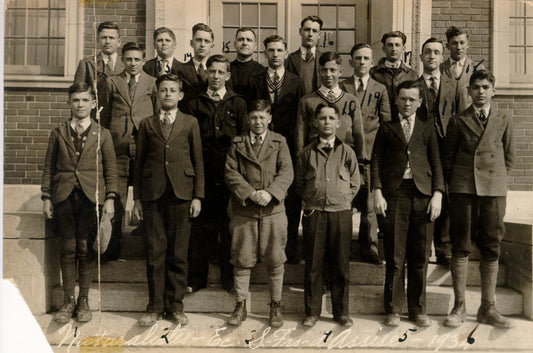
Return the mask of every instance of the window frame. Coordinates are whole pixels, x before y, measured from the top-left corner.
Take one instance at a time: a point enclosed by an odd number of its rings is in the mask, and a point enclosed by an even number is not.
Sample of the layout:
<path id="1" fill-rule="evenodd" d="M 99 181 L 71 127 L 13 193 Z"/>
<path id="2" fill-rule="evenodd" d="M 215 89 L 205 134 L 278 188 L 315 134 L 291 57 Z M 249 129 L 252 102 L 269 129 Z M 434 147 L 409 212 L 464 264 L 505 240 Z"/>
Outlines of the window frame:
<path id="1" fill-rule="evenodd" d="M 11 74 L 7 72 L 8 66 L 4 66 L 4 87 L 27 87 L 31 88 L 35 87 L 44 88 L 66 88 L 72 83 L 79 59 L 83 57 L 84 33 L 84 7 L 80 5 L 78 1 L 66 1 L 65 20 L 65 53 L 64 70 L 63 75 L 35 75 Z"/>
<path id="2" fill-rule="evenodd" d="M 510 4 L 512 0 L 493 0 L 492 5 L 492 19 L 493 23 L 492 42 L 493 73 L 496 79 L 496 85 L 497 93 L 503 95 L 531 95 L 533 87 L 533 82 L 512 82 L 510 70 L 508 63 L 508 58 L 509 45 L 511 37 L 510 18 Z"/>

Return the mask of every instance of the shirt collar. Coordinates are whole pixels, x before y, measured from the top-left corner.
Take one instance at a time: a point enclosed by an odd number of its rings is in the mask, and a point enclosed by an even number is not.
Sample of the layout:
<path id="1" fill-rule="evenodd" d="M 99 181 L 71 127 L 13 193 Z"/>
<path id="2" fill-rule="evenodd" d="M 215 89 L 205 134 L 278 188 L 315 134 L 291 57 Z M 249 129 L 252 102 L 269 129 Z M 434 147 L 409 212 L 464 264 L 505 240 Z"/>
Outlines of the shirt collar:
<path id="1" fill-rule="evenodd" d="M 330 146 L 330 147 L 334 147 L 335 143 L 335 135 L 334 135 L 328 139 L 325 139 L 319 136 L 319 144 L 323 146 L 327 145 L 326 144 Z"/>
<path id="2" fill-rule="evenodd" d="M 384 64 L 386 67 L 393 68 L 400 68 L 401 66 L 401 60 L 399 60 L 395 62 L 391 62 L 386 59 L 385 58 Z"/>
<path id="3" fill-rule="evenodd" d="M 249 133 L 252 144 L 253 143 L 255 142 L 255 137 L 257 136 L 261 136 L 261 142 L 262 144 L 265 140 L 266 135 L 268 131 L 268 128 L 266 131 L 259 135 L 257 135 L 250 130 Z"/>
<path id="4" fill-rule="evenodd" d="M 426 81 L 428 81 L 432 78 L 430 77 L 436 77 L 437 81 L 440 81 L 440 71 L 436 72 L 438 73 L 432 75 L 432 74 L 423 73 L 423 76 Z"/>
<path id="5" fill-rule="evenodd" d="M 302 56 L 305 57 L 305 54 L 308 52 L 306 51 L 311 51 L 313 55 L 316 55 L 316 46 L 309 48 L 308 48 L 301 46 L 300 49 Z"/>
<path id="6" fill-rule="evenodd" d="M 269 76 L 271 79 L 276 71 L 280 79 L 284 76 L 285 72 L 285 70 L 284 66 L 282 66 L 276 70 L 275 70 L 271 68 L 269 66 L 267 70 Z"/>
<path id="7" fill-rule="evenodd" d="M 450 62 L 450 66 L 451 64 L 452 66 L 455 61 L 460 67 L 463 67 L 465 65 L 466 57 L 466 55 L 464 58 L 458 61 L 453 60 L 451 57 L 449 58 Z"/>
<path id="8" fill-rule="evenodd" d="M 196 60 L 193 56 L 192 60 L 196 71 L 198 70 L 198 67 L 201 63 L 206 71 L 207 70 L 207 66 L 206 65 L 208 57 L 207 59 L 207 57 L 203 60 L 201 62 Z"/>
<path id="9" fill-rule="evenodd" d="M 168 111 L 170 114 L 170 119 L 171 123 L 174 123 L 176 117 L 177 111 L 177 107 Z M 162 122 L 166 111 L 162 109 L 161 108 L 160 115 L 160 119 Z"/>
<path id="10" fill-rule="evenodd" d="M 223 99 L 227 91 L 224 85 L 223 87 L 216 91 L 221 99 Z M 207 92 L 208 96 L 211 97 L 212 97 L 215 92 L 209 88 L 208 87 Z"/>
<path id="11" fill-rule="evenodd" d="M 342 91 L 339 86 L 338 83 L 336 86 L 331 89 L 337 98 L 342 92 Z M 327 96 L 330 89 L 323 85 L 321 87 L 320 85 L 319 91 L 325 96 Z"/>
<path id="12" fill-rule="evenodd" d="M 115 52 L 108 56 L 102 52 L 101 51 L 101 56 L 103 61 L 107 64 L 110 61 L 114 63 L 116 62 L 117 56 L 118 54 Z"/>
<path id="13" fill-rule="evenodd" d="M 400 122 L 403 124 L 407 118 L 410 122 L 411 123 L 413 123 L 415 119 L 416 113 L 416 112 L 411 115 L 412 116 L 406 117 L 401 116 L 403 115 L 399 115 L 400 117 Z"/>
<path id="14" fill-rule="evenodd" d="M 482 108 L 477 108 L 476 106 L 472 105 L 474 109 L 476 116 L 478 116 L 479 115 L 481 110 L 483 110 L 485 116 L 488 117 L 490 113 L 490 105 L 486 107 Z"/>
<path id="15" fill-rule="evenodd" d="M 361 77 L 361 78 L 363 82 L 363 87 L 365 90 L 368 86 L 368 83 L 370 76 L 368 73 L 365 76 Z M 359 77 L 354 74 L 353 76 L 356 88 L 358 87 L 360 77 Z"/>
<path id="16" fill-rule="evenodd" d="M 131 75 L 129 73 L 125 72 L 126 73 L 126 77 L 128 83 L 129 82 Z M 140 73 L 134 76 L 135 77 L 135 81 L 138 83 L 140 75 Z"/>
<path id="17" fill-rule="evenodd" d="M 86 117 L 86 118 L 80 120 L 74 117 L 72 117 L 70 124 L 70 125 L 75 132 L 76 130 L 76 125 L 80 122 L 85 131 L 91 124 L 91 120 L 90 117 Z"/>
<path id="18" fill-rule="evenodd" d="M 164 59 L 158 56 L 157 55 L 157 60 L 160 62 L 165 62 L 163 61 L 167 60 L 169 65 L 171 66 L 173 62 L 174 58 L 173 56 L 167 57 L 169 58 Z"/>

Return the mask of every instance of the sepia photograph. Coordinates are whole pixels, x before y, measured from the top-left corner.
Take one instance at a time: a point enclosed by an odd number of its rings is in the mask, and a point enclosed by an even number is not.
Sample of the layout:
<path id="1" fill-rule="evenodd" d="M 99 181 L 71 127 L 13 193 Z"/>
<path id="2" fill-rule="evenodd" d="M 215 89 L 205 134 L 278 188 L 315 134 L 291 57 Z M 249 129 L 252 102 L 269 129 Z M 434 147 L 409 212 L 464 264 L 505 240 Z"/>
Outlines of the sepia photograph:
<path id="1" fill-rule="evenodd" d="M 325 350 L 368 352 L 533 352 L 533 0 L 1 0 L 2 89 L 3 203 L 0 275 L 0 353 L 242 352 L 249 350 L 292 353 Z"/>

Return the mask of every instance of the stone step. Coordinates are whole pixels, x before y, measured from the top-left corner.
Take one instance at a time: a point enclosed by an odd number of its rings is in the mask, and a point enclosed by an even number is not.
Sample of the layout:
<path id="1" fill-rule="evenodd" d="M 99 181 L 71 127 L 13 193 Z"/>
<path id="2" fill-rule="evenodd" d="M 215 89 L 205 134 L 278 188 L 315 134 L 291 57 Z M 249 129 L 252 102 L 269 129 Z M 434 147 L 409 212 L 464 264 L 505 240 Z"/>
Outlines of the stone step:
<path id="1" fill-rule="evenodd" d="M 145 283 L 101 283 L 101 305 L 103 311 L 144 311 L 148 300 L 148 289 Z M 188 295 L 183 299 L 186 312 L 222 313 L 232 312 L 234 303 L 234 296 L 228 293 L 219 287 L 212 286 Z M 350 285 L 350 314 L 379 314 L 383 312 L 383 285 Z M 427 286 L 427 313 L 433 315 L 447 315 L 453 306 L 453 291 L 451 287 Z M 496 292 L 497 309 L 504 315 L 520 315 L 523 309 L 522 296 L 513 290 L 499 287 Z M 285 312 L 302 313 L 304 309 L 303 300 L 303 285 L 284 285 L 282 303 Z M 269 309 L 268 304 L 270 300 L 268 285 L 251 285 L 248 303 L 251 313 L 267 313 Z M 467 309 L 469 314 L 475 314 L 481 300 L 480 287 L 468 287 L 466 295 Z M 53 292 L 53 306 L 57 308 L 63 303 L 63 294 L 61 286 L 55 286 Z M 94 309 L 98 308 L 98 296 L 97 285 L 90 289 L 89 300 L 90 306 Z M 328 292 L 323 298 L 323 310 L 331 311 L 331 305 Z"/>
<path id="2" fill-rule="evenodd" d="M 227 352 L 237 348 L 254 348 L 261 352 L 282 351 L 286 353 L 345 348 L 362 353 L 399 351 L 406 352 L 467 351 L 484 352 L 529 352 L 533 346 L 533 335 L 524 335 L 524 332 L 533 332 L 533 322 L 517 318 L 510 319 L 516 328 L 508 330 L 499 330 L 487 325 L 480 324 L 472 335 L 473 344 L 467 343 L 468 334 L 476 327 L 475 317 L 469 316 L 462 326 L 454 329 L 443 326 L 444 316 L 430 316 L 431 326 L 423 329 L 418 329 L 404 317 L 399 326 L 393 329 L 382 325 L 383 315 L 351 316 L 355 324 L 349 329 L 344 329 L 334 322 L 331 315 L 323 315 L 314 327 L 310 329 L 303 328 L 301 323 L 302 314 L 284 314 L 284 326 L 275 330 L 268 326 L 268 315 L 257 315 L 252 312 L 240 327 L 228 327 L 226 323 L 230 315 L 217 313 L 213 314 L 187 313 L 189 324 L 182 327 L 168 320 L 161 320 L 149 328 L 140 327 L 136 322 L 142 314 L 134 312 L 108 313 L 104 312 L 99 321 L 99 315 L 94 313 L 92 321 L 81 325 L 73 320 L 65 325 L 56 325 L 51 314 L 40 315 L 35 318 L 55 352 L 90 352 L 117 352 L 167 352 L 173 349 L 184 353 L 195 352 Z M 98 336 L 100 332 L 102 336 L 111 338 L 104 349 L 90 347 L 76 348 L 83 342 L 88 342 L 88 338 Z"/>
<path id="3" fill-rule="evenodd" d="M 133 258 L 131 259 L 123 259 L 102 264 L 101 269 L 101 282 L 107 282 L 146 283 L 146 267 L 144 258 Z M 351 284 L 367 284 L 380 285 L 384 283 L 385 275 L 385 265 L 374 265 L 362 262 L 350 262 Z M 452 286 L 451 272 L 445 267 L 430 263 L 428 266 L 428 285 Z M 304 263 L 298 264 L 285 264 L 284 284 L 303 284 L 304 278 Z M 266 266 L 260 262 L 252 271 L 251 284 L 268 284 L 268 275 Z M 468 286 L 480 286 L 479 262 L 475 261 L 469 261 Z M 208 279 L 209 284 L 215 284 L 220 283 L 220 271 L 217 265 L 210 264 Z M 500 264 L 497 283 L 499 287 L 505 284 L 506 269 L 505 265 Z M 97 274 L 95 270 L 94 280 L 97 281 Z"/>

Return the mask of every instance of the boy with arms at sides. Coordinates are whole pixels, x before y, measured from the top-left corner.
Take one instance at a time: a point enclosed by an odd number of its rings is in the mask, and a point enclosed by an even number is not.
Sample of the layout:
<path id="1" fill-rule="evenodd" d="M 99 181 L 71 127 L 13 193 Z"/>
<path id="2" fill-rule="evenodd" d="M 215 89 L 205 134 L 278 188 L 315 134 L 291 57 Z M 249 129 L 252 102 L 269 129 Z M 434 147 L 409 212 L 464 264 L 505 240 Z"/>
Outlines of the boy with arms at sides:
<path id="1" fill-rule="evenodd" d="M 252 80 L 257 76 L 261 75 L 265 71 L 265 67 L 253 59 L 254 52 L 257 46 L 256 41 L 256 35 L 253 29 L 248 27 L 242 27 L 237 30 L 235 37 L 234 45 L 237 55 L 235 60 L 231 62 L 230 66 L 231 68 L 231 81 L 234 92 L 243 96 L 248 101 L 254 99 L 251 89 Z"/>
<path id="2" fill-rule="evenodd" d="M 97 124 L 91 121 L 90 113 L 97 105 L 92 87 L 83 82 L 75 82 L 68 90 L 72 117 L 69 121 L 62 123 L 51 132 L 43 172 L 41 188 L 44 214 L 47 219 L 54 219 L 56 233 L 60 241 L 60 258 L 64 297 L 64 303 L 54 318 L 57 323 L 62 324 L 68 323 L 75 311 L 78 322 L 89 322 L 92 316 L 88 303 L 88 297 L 93 271 L 96 261 L 96 254 L 91 248 L 97 234 L 96 196 L 97 192 L 99 206 L 103 212 L 112 216 L 114 212 L 114 201 L 117 191 L 116 161 L 111 136 L 108 130 L 103 128 L 99 129 Z M 74 298 L 74 291 L 77 274 L 79 278 L 79 294 L 77 304 Z M 98 175 L 95 159 L 98 152 Z M 98 134 L 100 130 L 100 143 L 98 146 Z M 98 189 L 95 187 L 98 178 Z"/>
<path id="3" fill-rule="evenodd" d="M 342 73 L 342 58 L 337 53 L 331 52 L 324 52 L 319 59 L 319 71 L 322 83 L 322 86 L 314 92 L 306 95 L 299 101 L 295 134 L 295 148 L 296 156 L 298 156 L 306 145 L 313 141 L 318 135 L 318 131 L 316 125 L 312 122 L 315 116 L 316 108 L 320 103 L 330 103 L 334 104 L 338 107 L 340 124 L 336 131 L 337 137 L 351 147 L 358 157 L 363 154 L 364 141 L 362 117 L 361 113 L 360 102 L 355 96 L 344 91 L 339 87 L 338 80 Z"/>
<path id="4" fill-rule="evenodd" d="M 391 105 L 391 116 L 397 116 L 395 100 L 395 95 L 396 87 L 402 82 L 408 80 L 416 80 L 418 76 L 416 72 L 407 66 L 403 61 L 405 46 L 407 38 L 404 33 L 398 31 L 394 31 L 383 34 L 381 41 L 383 45 L 382 49 L 386 56 L 379 60 L 378 64 L 371 69 L 370 74 L 375 80 L 383 84 L 387 87 L 390 105 Z"/>
<path id="5" fill-rule="evenodd" d="M 296 189 L 302 200 L 304 209 L 302 222 L 305 265 L 304 293 L 305 297 L 305 315 L 302 324 L 307 327 L 312 327 L 318 321 L 321 309 L 324 280 L 324 274 L 329 277 L 334 320 L 344 327 L 351 327 L 353 322 L 349 315 L 349 292 L 350 280 L 349 261 L 350 243 L 352 236 L 352 217 L 351 204 L 360 187 L 360 175 L 355 153 L 349 146 L 336 137 L 336 129 L 340 126 L 339 109 L 333 102 L 319 103 L 316 109 L 316 117 L 313 121 L 318 131 L 318 135 L 298 156 L 295 174 Z"/>
<path id="6" fill-rule="evenodd" d="M 284 200 L 293 179 L 293 169 L 289 149 L 283 136 L 267 129 L 272 119 L 270 112 L 270 102 L 261 99 L 250 102 L 248 116 L 250 130 L 234 138 L 228 153 L 225 165 L 225 179 L 231 193 L 228 211 L 230 218 L 229 226 L 232 236 L 231 261 L 234 266 L 234 284 L 236 295 L 236 304 L 234 312 L 228 321 L 228 325 L 239 325 L 247 318 L 246 306 L 251 270 L 259 260 L 267 265 L 268 269 L 271 301 L 270 306 L 270 327 L 279 327 L 283 325 L 280 305 L 282 290 L 285 257 L 285 245 L 287 241 L 287 218 L 285 213 Z"/>
<path id="7" fill-rule="evenodd" d="M 404 305 L 405 287 L 405 261 L 407 261 L 407 295 L 409 319 L 420 327 L 430 326 L 430 321 L 426 314 L 426 292 L 427 268 L 433 232 L 433 222 L 440 214 L 444 184 L 437 139 L 432 121 L 426 119 L 423 110 L 417 110 L 422 103 L 419 84 L 415 81 L 404 81 L 397 87 L 396 100 L 399 114 L 390 121 L 380 126 L 374 142 L 371 165 L 371 177 L 374 196 L 374 207 L 385 236 L 384 242 L 386 263 L 384 302 L 386 317 L 384 324 L 388 326 L 398 326 L 400 322 L 400 314 Z"/>
<path id="8" fill-rule="evenodd" d="M 254 97 L 263 99 L 271 103 L 272 115 L 271 129 L 285 137 L 291 154 L 291 159 L 295 161 L 294 136 L 298 103 L 305 91 L 304 84 L 302 78 L 285 70 L 284 61 L 287 55 L 286 43 L 282 37 L 273 34 L 264 40 L 265 54 L 268 60 L 268 69 L 261 75 L 256 77 L 252 82 L 252 89 Z M 301 201 L 295 191 L 294 187 L 290 187 L 288 193 L 285 204 L 288 221 L 288 239 L 286 248 L 287 262 L 292 263 L 299 263 L 299 258 L 297 246 L 298 229 L 300 221 Z"/>
<path id="9" fill-rule="evenodd" d="M 452 26 L 447 29 L 446 34 L 447 41 L 446 46 L 450 53 L 450 57 L 440 65 L 440 69 L 443 74 L 457 81 L 457 88 L 459 100 L 455 111 L 459 113 L 471 106 L 472 100 L 468 92 L 469 80 L 472 74 L 478 70 L 484 70 L 485 68 L 482 62 L 475 64 L 467 54 L 469 44 L 468 33 L 463 28 Z"/>
<path id="10" fill-rule="evenodd" d="M 457 99 L 456 81 L 445 75 L 442 75 L 439 68 L 443 58 L 443 52 L 444 46 L 442 42 L 434 38 L 429 38 L 422 46 L 420 57 L 423 65 L 423 75 L 418 79 L 421 89 L 421 95 L 428 120 L 434 122 L 434 127 L 436 132 L 442 159 L 442 155 L 444 148 L 446 130 L 451 117 L 456 113 Z M 443 205 L 440 216 L 435 220 L 434 233 L 434 244 L 437 265 L 449 266 L 451 259 L 451 243 L 449 231 L 448 198 L 446 193 L 443 199 Z"/>
<path id="11" fill-rule="evenodd" d="M 370 163 L 373 144 L 378 129 L 381 124 L 391 120 L 390 111 L 390 106 L 386 87 L 369 76 L 369 71 L 374 64 L 373 51 L 368 44 L 360 43 L 351 48 L 350 58 L 350 65 L 354 70 L 353 76 L 344 81 L 339 85 L 347 92 L 356 96 L 361 105 L 365 143 L 362 155 L 358 155 L 358 161 L 362 178 L 362 185 L 353 203 L 361 215 L 359 230 L 359 241 L 362 260 L 373 264 L 382 264 L 378 251 L 378 241 L 377 220 L 374 209 L 370 183 Z"/>
<path id="12" fill-rule="evenodd" d="M 287 61 L 286 66 L 288 71 L 303 78 L 305 86 L 305 94 L 313 93 L 321 84 L 319 72 L 318 61 L 322 53 L 320 51 L 317 45 L 320 38 L 323 22 L 321 18 L 317 16 L 306 16 L 301 22 L 299 32 L 301 39 L 301 47 L 297 50 L 289 55 Z"/>
<path id="13" fill-rule="evenodd" d="M 156 57 L 146 62 L 143 67 L 144 72 L 145 72 L 151 76 L 157 78 L 162 75 L 167 74 L 172 74 L 176 75 L 179 73 L 181 64 L 173 55 L 176 45 L 176 38 L 173 31 L 166 27 L 160 27 L 154 31 L 153 37 L 154 41 L 154 45 L 157 53 Z"/>
<path id="14" fill-rule="evenodd" d="M 500 245 L 505 232 L 504 222 L 507 188 L 507 177 L 514 163 L 515 151 L 512 122 L 511 118 L 498 111 L 491 101 L 495 93 L 495 78 L 488 70 L 478 70 L 470 76 L 469 93 L 473 102 L 471 106 L 451 119 L 446 138 L 445 162 L 444 167 L 449 186 L 450 200 L 450 233 L 453 245 L 451 269 L 455 299 L 454 308 L 443 324 L 449 327 L 458 327 L 466 318 L 465 296 L 468 266 L 468 258 L 473 241 L 480 250 L 481 258 L 479 266 L 481 278 L 481 305 L 478 310 L 477 321 L 501 328 L 511 328 L 511 322 L 497 311 L 495 304 L 495 294 L 499 259 L 501 251 Z"/>
<path id="15" fill-rule="evenodd" d="M 110 130 L 114 145 L 117 162 L 118 188 L 118 196 L 115 201 L 115 214 L 111 239 L 103 260 L 114 260 L 119 259 L 121 248 L 123 219 L 126 205 L 128 186 L 131 181 L 132 166 L 135 158 L 135 140 L 140 122 L 145 118 L 153 115 L 156 106 L 157 90 L 154 78 L 142 71 L 145 58 L 144 48 L 133 42 L 127 42 L 122 49 L 122 58 L 125 68 L 123 72 L 108 79 L 106 85 L 104 105 L 101 116 L 101 125 Z"/>
<path id="16" fill-rule="evenodd" d="M 142 121 L 139 127 L 134 175 L 134 215 L 145 222 L 145 239 L 149 301 L 146 312 L 139 320 L 140 326 L 151 326 L 166 313 L 167 317 L 183 326 L 188 323 L 188 318 L 183 312 L 183 299 L 186 291 L 187 279 L 187 255 L 191 226 L 191 218 L 197 217 L 201 210 L 201 201 L 204 197 L 204 178 L 201 139 L 197 119 L 182 112 L 177 108 L 178 102 L 183 96 L 181 80 L 177 76 L 170 74 L 161 76 L 156 81 L 161 109 L 158 113 Z"/>
<path id="17" fill-rule="evenodd" d="M 240 96 L 225 87 L 230 78 L 230 65 L 228 59 L 221 55 L 214 55 L 207 60 L 208 88 L 189 102 L 188 112 L 198 119 L 202 139 L 203 157 L 205 165 L 206 187 L 204 207 L 199 217 L 193 222 L 191 242 L 189 249 L 189 290 L 196 291 L 206 286 L 209 265 L 208 258 L 218 259 L 220 266 L 222 287 L 228 291 L 233 291 L 233 272 L 230 260 L 231 238 L 228 227 L 229 218 L 226 210 L 230 194 L 224 180 L 224 172 L 226 155 L 233 138 L 245 131 L 244 127 L 246 123 L 246 101 Z"/>
<path id="18" fill-rule="evenodd" d="M 207 86 L 207 61 L 211 54 L 211 50 L 214 45 L 214 35 L 212 29 L 204 23 L 198 23 L 193 26 L 192 31 L 192 38 L 190 44 L 193 50 L 193 57 L 187 62 L 182 65 L 179 71 L 179 74 L 183 81 L 183 88 L 184 96 L 179 105 L 180 109 L 186 112 L 189 106 L 189 101 L 206 90 Z"/>

